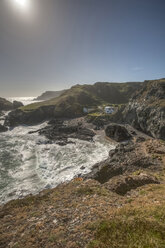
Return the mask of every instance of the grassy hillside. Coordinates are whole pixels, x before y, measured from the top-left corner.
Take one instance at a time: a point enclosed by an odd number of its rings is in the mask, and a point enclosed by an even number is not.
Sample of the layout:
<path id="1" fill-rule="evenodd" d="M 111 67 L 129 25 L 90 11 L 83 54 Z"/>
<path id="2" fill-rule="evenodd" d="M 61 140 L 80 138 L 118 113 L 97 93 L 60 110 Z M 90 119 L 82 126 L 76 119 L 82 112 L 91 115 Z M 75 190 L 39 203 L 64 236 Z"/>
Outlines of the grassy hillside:
<path id="1" fill-rule="evenodd" d="M 106 104 L 124 104 L 128 102 L 134 92 L 142 87 L 143 83 L 96 83 L 93 85 L 76 85 L 67 90 L 61 95 L 59 97 L 55 98 L 45 101 L 31 104 L 20 108 L 16 111 L 12 111 L 8 116 L 6 120 L 6 124 L 10 126 L 15 126 L 21 124 L 35 124 L 48 119 L 61 117 L 64 118 L 69 118 L 81 116 L 83 115 L 83 107 L 94 107 L 96 108 L 101 105 Z"/>
<path id="2" fill-rule="evenodd" d="M 35 99 L 35 100 L 42 101 L 47 100 L 58 97 L 59 96 L 67 90 L 62 90 L 60 91 L 47 91 L 42 94 Z"/>
<path id="3" fill-rule="evenodd" d="M 76 111 L 77 113 L 82 112 L 82 107 L 85 106 L 95 106 L 106 103 L 117 104 L 126 103 L 130 100 L 129 99 L 134 92 L 141 87 L 142 83 L 97 83 L 93 85 L 76 85 L 72 87 L 72 88 L 66 91 L 60 96 L 47 101 L 32 104 L 21 108 L 24 111 L 31 111 L 36 109 L 42 106 L 50 106 L 54 105 L 56 106 L 56 110 L 57 112 Z"/>

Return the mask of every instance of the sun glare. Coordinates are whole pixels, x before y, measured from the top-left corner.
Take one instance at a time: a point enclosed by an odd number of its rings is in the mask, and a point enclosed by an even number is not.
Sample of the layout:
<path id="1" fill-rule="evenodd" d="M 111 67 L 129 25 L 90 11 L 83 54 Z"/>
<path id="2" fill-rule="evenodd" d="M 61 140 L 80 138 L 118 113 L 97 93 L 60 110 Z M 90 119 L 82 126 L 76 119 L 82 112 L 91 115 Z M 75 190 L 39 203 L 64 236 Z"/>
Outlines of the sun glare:
<path id="1" fill-rule="evenodd" d="M 13 3 L 19 8 L 23 10 L 28 10 L 29 6 L 29 0 L 13 0 Z"/>

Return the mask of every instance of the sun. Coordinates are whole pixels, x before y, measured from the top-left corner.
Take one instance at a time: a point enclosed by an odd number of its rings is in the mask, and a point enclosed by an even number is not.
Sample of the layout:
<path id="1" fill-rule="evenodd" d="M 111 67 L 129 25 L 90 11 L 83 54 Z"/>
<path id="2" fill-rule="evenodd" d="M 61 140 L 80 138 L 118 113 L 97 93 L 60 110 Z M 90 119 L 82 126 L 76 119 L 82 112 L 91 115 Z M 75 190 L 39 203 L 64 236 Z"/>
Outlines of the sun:
<path id="1" fill-rule="evenodd" d="M 19 8 L 23 10 L 28 10 L 29 8 L 29 0 L 13 0 L 13 3 Z"/>

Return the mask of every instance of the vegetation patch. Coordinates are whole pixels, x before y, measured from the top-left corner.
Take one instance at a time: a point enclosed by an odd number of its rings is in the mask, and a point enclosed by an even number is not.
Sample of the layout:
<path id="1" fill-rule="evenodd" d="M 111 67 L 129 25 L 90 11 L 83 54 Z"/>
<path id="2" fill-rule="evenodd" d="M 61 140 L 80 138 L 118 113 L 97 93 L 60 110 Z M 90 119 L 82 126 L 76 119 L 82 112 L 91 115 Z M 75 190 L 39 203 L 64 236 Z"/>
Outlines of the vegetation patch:
<path id="1" fill-rule="evenodd" d="M 127 210 L 119 212 L 119 214 L 111 219 L 102 221 L 100 223 L 96 223 L 95 228 L 95 238 L 88 244 L 88 248 L 129 248 L 161 248 L 165 248 L 165 225 L 164 221 L 165 215 L 165 209 L 164 204 L 163 206 L 155 208 L 151 210 L 145 208 L 143 212 L 139 211 L 131 211 Z M 145 210 L 147 211 L 145 215 Z"/>

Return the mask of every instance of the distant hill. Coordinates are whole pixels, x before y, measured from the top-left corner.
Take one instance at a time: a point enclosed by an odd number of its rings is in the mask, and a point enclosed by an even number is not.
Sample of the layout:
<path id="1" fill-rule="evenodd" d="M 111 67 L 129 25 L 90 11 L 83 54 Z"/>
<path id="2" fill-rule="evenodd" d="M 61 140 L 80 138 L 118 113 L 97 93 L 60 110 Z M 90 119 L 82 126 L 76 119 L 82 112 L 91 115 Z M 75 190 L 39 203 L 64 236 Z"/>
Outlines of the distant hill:
<path id="1" fill-rule="evenodd" d="M 123 104 L 128 102 L 132 95 L 135 91 L 141 88 L 143 83 L 138 82 L 132 83 L 99 83 L 99 82 L 92 85 L 76 85 L 67 90 L 57 98 L 50 99 L 50 100 L 32 104 L 26 106 L 20 109 L 26 112 L 32 111 L 37 109 L 41 107 L 45 109 L 49 106 L 54 107 L 53 115 L 60 117 L 70 117 L 82 115 L 83 107 L 87 106 L 98 106 L 102 104 Z"/>
<path id="2" fill-rule="evenodd" d="M 119 104 L 128 103 L 129 99 L 131 98 L 132 94 L 141 88 L 143 84 L 142 82 L 122 83 L 110 83 L 106 82 L 104 83 L 98 82 L 93 85 L 76 85 L 67 90 L 59 96 L 55 98 L 45 101 L 28 105 L 23 107 L 16 111 L 11 112 L 8 118 L 8 124 L 12 126 L 20 124 L 32 124 L 37 123 L 44 120 L 57 117 L 74 117 L 83 115 L 83 107 L 94 106 L 98 106 L 102 104 Z"/>
<path id="3" fill-rule="evenodd" d="M 62 90 L 60 91 L 47 91 L 42 94 L 35 99 L 33 100 L 42 101 L 49 100 L 53 98 L 55 98 L 59 96 L 67 90 Z"/>

